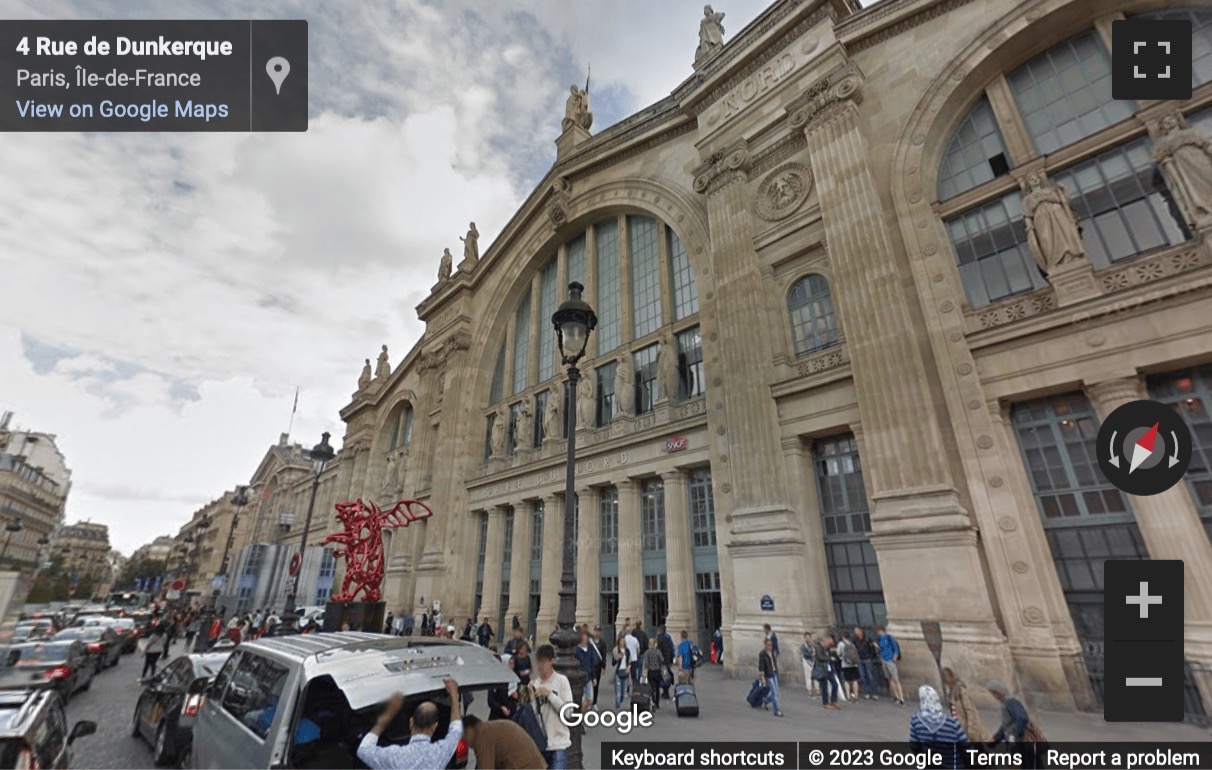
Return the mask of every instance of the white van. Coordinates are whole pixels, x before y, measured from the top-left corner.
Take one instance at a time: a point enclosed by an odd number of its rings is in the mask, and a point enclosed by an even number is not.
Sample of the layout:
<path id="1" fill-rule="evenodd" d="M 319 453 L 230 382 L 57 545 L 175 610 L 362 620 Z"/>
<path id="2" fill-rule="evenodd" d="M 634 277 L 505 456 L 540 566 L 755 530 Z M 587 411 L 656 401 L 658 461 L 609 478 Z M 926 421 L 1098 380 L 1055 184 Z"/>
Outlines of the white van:
<path id="1" fill-rule="evenodd" d="M 454 678 L 463 692 L 515 685 L 518 678 L 488 650 L 472 643 L 428 638 L 405 638 L 363 633 L 321 633 L 268 638 L 240 644 L 205 691 L 205 698 L 194 727 L 193 753 L 186 765 L 198 768 L 278 768 L 359 767 L 355 751 L 391 694 L 398 691 L 405 695 L 405 706 L 397 720 L 380 738 L 380 745 L 407 743 L 409 736 L 408 720 L 416 706 L 425 701 L 435 702 L 442 714 L 436 738 L 446 734 L 450 706 L 442 680 Z M 466 760 L 465 750 L 454 761 Z"/>

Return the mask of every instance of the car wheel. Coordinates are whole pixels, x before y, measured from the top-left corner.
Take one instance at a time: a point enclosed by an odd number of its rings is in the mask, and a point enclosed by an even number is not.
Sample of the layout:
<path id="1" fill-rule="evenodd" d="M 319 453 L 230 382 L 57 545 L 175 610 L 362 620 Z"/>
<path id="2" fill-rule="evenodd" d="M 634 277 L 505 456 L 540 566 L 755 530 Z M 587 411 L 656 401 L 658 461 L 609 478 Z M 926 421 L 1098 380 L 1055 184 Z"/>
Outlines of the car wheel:
<path id="1" fill-rule="evenodd" d="M 173 754 L 166 723 L 162 721 L 157 729 L 153 745 L 153 762 L 158 767 L 165 767 L 173 763 L 176 758 Z"/>
<path id="2" fill-rule="evenodd" d="M 90 689 L 93 682 L 93 678 L 91 676 L 88 681 L 84 686 L 79 689 L 85 691 Z"/>
<path id="3" fill-rule="evenodd" d="M 142 736 L 140 728 L 140 707 L 138 702 L 136 705 L 134 716 L 132 720 L 132 725 L 131 736 L 135 738 L 141 738 Z"/>

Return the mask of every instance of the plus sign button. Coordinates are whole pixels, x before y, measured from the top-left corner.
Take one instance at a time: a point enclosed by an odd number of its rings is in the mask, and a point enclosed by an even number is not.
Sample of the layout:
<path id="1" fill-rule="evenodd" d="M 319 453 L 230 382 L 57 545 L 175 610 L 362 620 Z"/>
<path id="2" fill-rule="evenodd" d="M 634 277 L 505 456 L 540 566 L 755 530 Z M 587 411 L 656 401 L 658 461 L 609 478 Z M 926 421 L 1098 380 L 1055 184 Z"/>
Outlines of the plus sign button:
<path id="1" fill-rule="evenodd" d="M 1135 100 L 1190 100 L 1192 93 L 1192 26 L 1190 20 L 1180 19 L 1167 20 L 1125 19 L 1112 22 L 1112 95 L 1114 99 Z"/>
<path id="2" fill-rule="evenodd" d="M 1106 560 L 1104 564 L 1105 657 L 1104 718 L 1108 721 L 1182 721 L 1184 709 L 1184 611 L 1183 562 L 1171 560 Z"/>

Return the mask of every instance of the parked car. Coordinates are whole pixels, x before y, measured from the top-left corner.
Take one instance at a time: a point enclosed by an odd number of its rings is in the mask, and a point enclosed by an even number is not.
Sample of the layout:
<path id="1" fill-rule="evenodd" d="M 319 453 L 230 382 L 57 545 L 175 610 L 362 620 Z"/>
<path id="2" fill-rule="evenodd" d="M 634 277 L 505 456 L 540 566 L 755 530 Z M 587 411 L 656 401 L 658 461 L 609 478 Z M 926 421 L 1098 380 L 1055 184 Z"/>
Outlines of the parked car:
<path id="1" fill-rule="evenodd" d="M 359 767 L 355 752 L 362 738 L 372 728 L 386 699 L 399 690 L 405 697 L 405 707 L 380 742 L 405 744 L 409 739 L 408 721 L 418 704 L 428 700 L 438 705 L 440 718 L 435 737 L 444 737 L 449 724 L 450 704 L 442 684 L 444 677 L 454 677 L 464 692 L 516 685 L 517 677 L 488 650 L 471 643 L 431 638 L 405 638 L 366 633 L 326 633 L 267 638 L 243 643 L 231 655 L 209 686 L 194 728 L 193 768 Z M 462 741 L 450 766 L 459 767 L 466 763 L 466 746 Z"/>
<path id="2" fill-rule="evenodd" d="M 53 636 L 55 629 L 52 620 L 48 618 L 20 622 L 14 630 L 11 641 L 17 643 L 36 640 Z"/>
<path id="3" fill-rule="evenodd" d="M 56 693 L 45 690 L 20 690 L 0 693 L 0 768 L 67 768 L 71 766 L 72 746 L 76 739 L 96 733 L 96 722 L 80 720 L 68 731 L 63 704 Z"/>
<path id="4" fill-rule="evenodd" d="M 188 753 L 192 744 L 194 723 L 205 696 L 204 689 L 219 671 L 230 655 L 228 651 L 186 655 L 177 658 L 155 676 L 141 680 L 146 686 L 140 694 L 135 707 L 132 734 L 150 742 L 153 748 L 153 760 L 157 766 L 171 766 L 179 763 Z"/>
<path id="5" fill-rule="evenodd" d="M 121 642 L 113 630 L 107 626 L 96 625 L 85 627 L 73 627 L 64 630 L 55 635 L 54 640 L 78 640 L 84 643 L 90 659 L 94 666 L 95 672 L 99 674 L 103 669 L 116 665 L 120 661 L 121 651 Z"/>
<path id="6" fill-rule="evenodd" d="M 121 654 L 130 654 L 136 652 L 138 640 L 142 637 L 142 633 L 133 618 L 114 618 L 109 624 L 119 639 Z"/>
<path id="7" fill-rule="evenodd" d="M 84 643 L 76 640 L 52 640 L 11 645 L 5 653 L 3 660 L 4 667 L 0 672 L 0 690 L 23 689 L 50 689 L 56 691 L 65 704 L 76 691 L 90 688 L 96 665 L 90 658 Z"/>

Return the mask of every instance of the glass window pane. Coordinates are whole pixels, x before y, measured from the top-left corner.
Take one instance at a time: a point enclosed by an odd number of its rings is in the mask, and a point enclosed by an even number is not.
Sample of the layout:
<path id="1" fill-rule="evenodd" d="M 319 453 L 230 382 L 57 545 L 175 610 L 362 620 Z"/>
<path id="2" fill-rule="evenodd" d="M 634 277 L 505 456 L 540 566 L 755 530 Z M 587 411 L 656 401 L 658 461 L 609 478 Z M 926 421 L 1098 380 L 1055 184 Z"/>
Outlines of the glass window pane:
<path id="1" fill-rule="evenodd" d="M 530 293 L 528 291 L 522 302 L 515 313 L 514 326 L 513 376 L 512 393 L 517 393 L 529 386 L 529 354 L 531 303 Z"/>
<path id="2" fill-rule="evenodd" d="M 1044 288 L 1048 284 L 1038 267 L 1027 243 L 1026 232 L 1021 213 L 1021 193 L 1014 191 L 1005 196 L 968 211 L 946 222 L 957 257 L 960 275 L 969 305 L 978 308 L 1015 294 Z"/>
<path id="3" fill-rule="evenodd" d="M 992 160 L 999 155 L 1007 162 L 1008 156 L 988 100 L 982 97 L 960 124 L 952 138 L 939 173 L 938 192 L 939 200 L 946 200 L 958 194 L 995 178 L 998 174 Z"/>
<path id="4" fill-rule="evenodd" d="M 539 362 L 538 381 L 542 382 L 555 375 L 555 336 L 554 327 L 550 320 L 556 308 L 557 292 L 557 259 L 553 258 L 544 268 L 540 275 L 539 304 L 538 322 L 539 328 L 538 342 L 539 348 L 538 352 Z"/>
<path id="5" fill-rule="evenodd" d="M 827 279 L 817 274 L 808 274 L 793 286 L 788 298 L 788 306 L 795 347 L 797 355 L 803 355 L 836 345 L 840 338 Z"/>
<path id="6" fill-rule="evenodd" d="M 627 220 L 630 251 L 630 268 L 634 338 L 638 339 L 654 332 L 661 326 L 660 276 L 658 254 L 658 223 L 650 217 L 630 216 Z"/>
<path id="7" fill-rule="evenodd" d="M 680 240 L 671 228 L 666 228 L 668 251 L 669 255 L 675 320 L 685 319 L 698 312 L 699 308 L 696 286 L 688 255 Z"/>
<path id="8" fill-rule="evenodd" d="M 596 341 L 598 354 L 602 354 L 614 350 L 621 342 L 620 307 L 621 308 L 618 242 L 618 226 L 616 221 L 609 221 L 595 225 L 596 269 L 596 281 L 598 325 L 596 329 Z"/>

